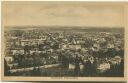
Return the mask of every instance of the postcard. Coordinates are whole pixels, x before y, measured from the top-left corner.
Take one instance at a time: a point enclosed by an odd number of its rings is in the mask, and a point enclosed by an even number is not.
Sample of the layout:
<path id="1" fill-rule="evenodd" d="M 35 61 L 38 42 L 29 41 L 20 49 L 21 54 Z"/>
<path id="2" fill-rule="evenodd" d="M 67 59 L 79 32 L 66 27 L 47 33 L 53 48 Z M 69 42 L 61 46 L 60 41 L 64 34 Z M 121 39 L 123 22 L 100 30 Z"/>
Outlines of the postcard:
<path id="1" fill-rule="evenodd" d="M 120 81 L 126 81 L 126 75 L 127 71 L 126 66 L 127 61 L 126 57 L 127 53 L 126 54 L 127 42 L 126 38 L 127 32 L 127 23 L 126 21 L 128 12 L 127 11 L 126 3 L 111 2 L 97 2 L 99 3 L 93 2 L 53 2 L 33 1 L 35 2 L 29 1 L 3 1 L 2 4 L 2 61 L 1 59 L 2 67 L 2 80 L 5 81 Z"/>

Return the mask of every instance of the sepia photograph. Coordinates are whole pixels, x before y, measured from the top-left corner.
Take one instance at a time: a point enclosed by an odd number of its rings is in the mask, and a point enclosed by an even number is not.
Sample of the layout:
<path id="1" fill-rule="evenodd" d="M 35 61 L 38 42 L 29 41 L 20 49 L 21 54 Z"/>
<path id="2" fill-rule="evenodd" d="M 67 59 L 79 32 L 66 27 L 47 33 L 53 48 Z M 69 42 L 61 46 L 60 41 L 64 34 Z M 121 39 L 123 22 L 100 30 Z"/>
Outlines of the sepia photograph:
<path id="1" fill-rule="evenodd" d="M 110 78 L 109 80 L 117 79 L 116 81 L 122 79 L 124 80 L 125 76 L 125 63 L 126 65 L 125 56 L 125 22 L 124 15 L 125 17 L 124 11 L 125 12 L 123 3 L 102 3 L 68 2 L 29 2 L 31 1 L 25 2 L 8 2 L 4 1 L 2 4 L 2 40 L 2 47 L 3 45 L 2 52 L 2 76 L 5 81 L 8 80 L 18 81 L 19 80 L 29 81 L 40 80 L 56 80 L 56 79 L 63 80 L 78 80 L 81 78 L 86 82 L 88 78 L 91 80 L 95 79 L 102 80 L 106 79 L 106 82 Z"/>

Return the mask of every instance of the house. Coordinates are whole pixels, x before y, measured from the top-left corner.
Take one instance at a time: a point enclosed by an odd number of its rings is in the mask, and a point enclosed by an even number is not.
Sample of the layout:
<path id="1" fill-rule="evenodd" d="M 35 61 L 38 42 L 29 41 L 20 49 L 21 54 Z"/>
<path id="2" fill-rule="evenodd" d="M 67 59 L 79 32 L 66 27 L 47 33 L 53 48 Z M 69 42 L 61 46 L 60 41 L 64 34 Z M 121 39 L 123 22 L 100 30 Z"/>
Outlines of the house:
<path id="1" fill-rule="evenodd" d="M 101 71 L 99 72 L 104 72 L 110 69 L 110 64 L 109 63 L 105 63 L 105 62 L 101 64 L 96 68 L 99 70 Z"/>
<path id="2" fill-rule="evenodd" d="M 12 56 L 7 56 L 5 57 L 5 61 L 6 61 L 9 68 L 9 69 L 13 69 L 12 68 L 14 64 L 11 63 L 14 61 L 14 60 Z"/>
<path id="3" fill-rule="evenodd" d="M 81 45 L 69 45 L 69 49 L 76 50 L 81 49 Z"/>
<path id="4" fill-rule="evenodd" d="M 115 57 L 110 60 L 110 61 L 112 64 L 113 65 L 120 64 L 122 59 L 120 56 L 115 56 Z"/>
<path id="5" fill-rule="evenodd" d="M 41 39 L 42 40 L 44 41 L 48 38 L 46 36 L 42 36 Z"/>
<path id="6" fill-rule="evenodd" d="M 82 40 L 76 40 L 76 43 L 79 44 L 84 44 L 86 42 Z"/>
<path id="7" fill-rule="evenodd" d="M 23 54 L 24 52 L 24 50 L 22 49 L 12 49 L 11 51 L 13 55 L 19 54 Z"/>
<path id="8" fill-rule="evenodd" d="M 35 51 L 36 50 L 30 50 L 30 54 L 33 54 Z"/>
<path id="9" fill-rule="evenodd" d="M 110 42 L 107 46 L 107 48 L 114 48 L 115 47 L 114 44 L 110 44 Z"/>
<path id="10" fill-rule="evenodd" d="M 74 39 L 72 39 L 71 43 L 73 44 L 77 44 L 76 40 Z"/>
<path id="11" fill-rule="evenodd" d="M 77 44 L 79 45 L 75 44 L 77 45 L 71 44 L 60 44 L 59 47 L 63 50 L 67 49 L 76 50 L 81 49 L 81 45 Z"/>
<path id="12" fill-rule="evenodd" d="M 11 39 L 17 39 L 18 37 L 11 36 Z"/>
<path id="13" fill-rule="evenodd" d="M 65 49 L 69 48 L 68 47 L 68 45 L 63 43 L 61 43 L 60 45 L 59 43 L 59 48 L 64 50 Z"/>
<path id="14" fill-rule="evenodd" d="M 13 57 L 11 56 L 6 56 L 5 59 L 7 63 L 8 64 L 14 61 Z"/>
<path id="15" fill-rule="evenodd" d="M 86 48 L 81 48 L 81 52 L 84 53 L 85 53 L 89 50 Z"/>
<path id="16" fill-rule="evenodd" d="M 94 43 L 93 46 L 93 47 L 100 48 L 100 45 L 98 43 Z"/>
<path id="17" fill-rule="evenodd" d="M 63 38 L 64 37 L 63 34 L 60 33 L 59 36 L 59 38 Z"/>
<path id="18" fill-rule="evenodd" d="M 21 40 L 21 46 L 24 46 L 29 44 L 29 40 Z"/>
<path id="19" fill-rule="evenodd" d="M 96 52 L 99 51 L 99 48 L 95 47 L 92 47 L 91 50 Z"/>

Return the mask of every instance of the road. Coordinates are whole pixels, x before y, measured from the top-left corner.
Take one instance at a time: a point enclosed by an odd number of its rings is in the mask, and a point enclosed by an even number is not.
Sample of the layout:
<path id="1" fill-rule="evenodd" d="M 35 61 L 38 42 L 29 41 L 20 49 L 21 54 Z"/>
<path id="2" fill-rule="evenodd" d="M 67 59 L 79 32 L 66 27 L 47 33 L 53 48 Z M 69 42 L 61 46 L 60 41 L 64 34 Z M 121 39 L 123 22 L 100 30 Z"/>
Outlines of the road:
<path id="1" fill-rule="evenodd" d="M 13 73 L 13 72 L 22 71 L 26 71 L 33 70 L 34 67 L 30 67 L 29 68 L 25 68 L 15 69 L 8 70 Z M 51 64 L 53 65 L 49 65 L 39 66 L 40 69 L 41 68 L 45 68 L 56 67 L 60 65 L 61 64 Z M 35 67 L 35 68 L 39 68 L 37 67 Z"/>

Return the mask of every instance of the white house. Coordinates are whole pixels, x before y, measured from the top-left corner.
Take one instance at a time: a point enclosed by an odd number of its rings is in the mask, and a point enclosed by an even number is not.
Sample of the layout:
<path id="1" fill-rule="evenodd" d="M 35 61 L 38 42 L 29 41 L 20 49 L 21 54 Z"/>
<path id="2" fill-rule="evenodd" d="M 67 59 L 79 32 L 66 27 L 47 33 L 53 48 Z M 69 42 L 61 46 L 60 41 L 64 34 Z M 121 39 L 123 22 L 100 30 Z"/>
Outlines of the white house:
<path id="1" fill-rule="evenodd" d="M 114 44 L 110 44 L 110 42 L 107 46 L 107 48 L 114 48 Z"/>
<path id="2" fill-rule="evenodd" d="M 76 50 L 81 49 L 81 45 L 69 45 L 69 49 L 75 49 Z"/>
<path id="3" fill-rule="evenodd" d="M 5 59 L 7 63 L 8 64 L 14 60 L 12 56 L 6 56 Z"/>
<path id="4" fill-rule="evenodd" d="M 12 54 L 14 55 L 19 54 L 23 54 L 24 52 L 24 50 L 22 49 L 13 49 L 15 50 L 11 50 Z"/>

